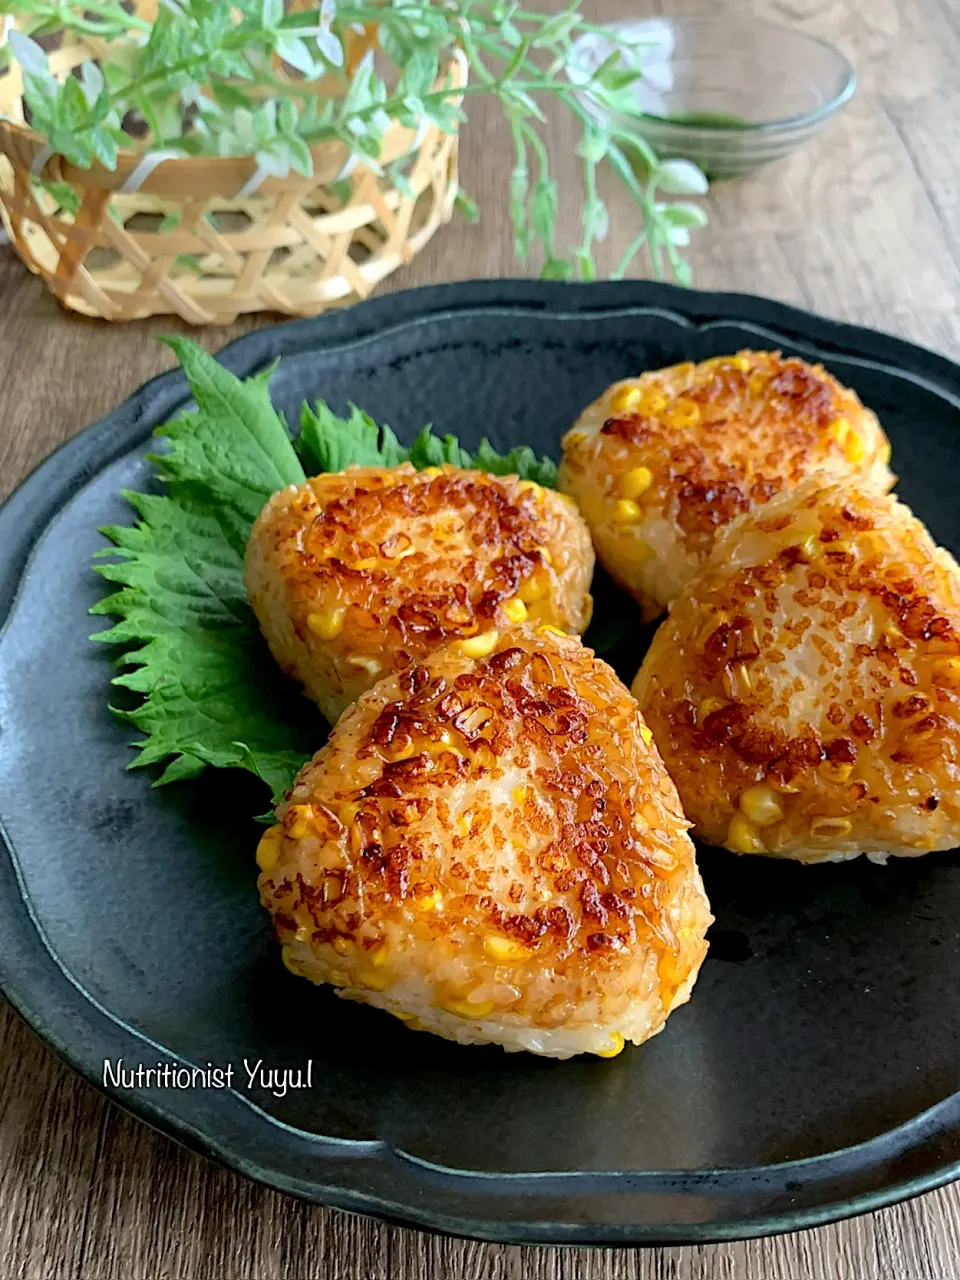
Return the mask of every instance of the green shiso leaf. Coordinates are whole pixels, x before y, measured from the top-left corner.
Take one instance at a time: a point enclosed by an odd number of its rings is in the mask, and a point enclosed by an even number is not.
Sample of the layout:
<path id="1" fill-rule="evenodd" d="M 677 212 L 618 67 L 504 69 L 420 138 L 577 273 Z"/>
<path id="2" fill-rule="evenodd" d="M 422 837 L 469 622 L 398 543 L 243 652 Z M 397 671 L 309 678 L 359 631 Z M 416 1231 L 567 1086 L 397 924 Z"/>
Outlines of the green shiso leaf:
<path id="1" fill-rule="evenodd" d="M 122 648 L 113 684 L 126 692 L 121 699 L 135 705 L 114 711 L 141 733 L 132 767 L 165 765 L 154 785 L 195 778 L 207 767 L 245 769 L 264 780 L 276 802 L 292 784 L 297 772 L 324 738 L 320 715 L 272 660 L 247 599 L 243 581 L 243 555 L 254 522 L 271 493 L 312 475 L 357 464 L 395 466 L 407 461 L 420 468 L 445 462 L 556 484 L 556 465 L 523 447 L 502 456 L 485 440 L 472 457 L 452 436 L 437 437 L 425 426 L 409 449 L 354 405 L 340 418 L 323 401 L 302 409 L 299 436 L 294 440 L 268 395 L 272 369 L 241 381 L 188 338 L 165 338 L 181 362 L 197 406 L 156 431 L 166 447 L 151 458 L 162 493 L 124 493 L 138 517 L 134 525 L 111 525 L 100 530 L 112 545 L 96 553 L 95 570 L 115 589 L 90 610 L 115 621 L 91 639 Z"/>

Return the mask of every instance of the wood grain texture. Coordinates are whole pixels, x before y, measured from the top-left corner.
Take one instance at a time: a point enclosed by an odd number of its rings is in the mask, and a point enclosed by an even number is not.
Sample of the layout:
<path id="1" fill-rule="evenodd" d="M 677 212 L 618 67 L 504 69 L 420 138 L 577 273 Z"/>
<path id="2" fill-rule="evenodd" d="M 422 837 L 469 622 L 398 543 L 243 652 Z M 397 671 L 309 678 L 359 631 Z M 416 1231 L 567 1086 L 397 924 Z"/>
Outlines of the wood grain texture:
<path id="1" fill-rule="evenodd" d="M 25 1280 L 300 1280 L 770 1280 L 953 1280 L 960 1275 L 960 1188 L 948 1188 L 874 1215 L 800 1234 L 720 1246 L 629 1251 L 494 1247 L 441 1238 L 301 1205 L 214 1167 L 124 1114 L 71 1074 L 5 1006 L 0 1006 L 0 1275 Z M 833 38 L 859 66 L 861 92 L 826 135 L 792 158 L 741 183 L 718 186 L 710 196 L 711 227 L 697 238 L 691 256 L 700 286 L 761 293 L 891 331 L 960 358 L 960 3 L 956 0 L 711 0 L 708 9 L 731 15 L 752 11 Z M 51 450 L 172 362 L 152 337 L 179 326 L 160 320 L 114 328 L 65 315 L 6 248 L 0 248 L 0 494 L 5 494 Z M 463 184 L 484 206 L 480 226 L 454 223 L 392 285 L 523 274 L 513 259 L 504 202 L 510 138 L 495 114 L 474 103 L 463 147 Z M 609 271 L 634 233 L 629 203 L 608 188 L 613 226 L 600 266 Z M 574 189 L 578 169 L 569 125 L 551 123 L 562 190 Z M 263 320 L 199 334 L 212 350 Z M 703 0 L 658 0 L 660 13 L 704 12 Z M 605 18 L 630 12 L 626 0 L 599 0 L 588 7 Z M 576 233 L 577 200 L 564 200 L 565 230 Z"/>

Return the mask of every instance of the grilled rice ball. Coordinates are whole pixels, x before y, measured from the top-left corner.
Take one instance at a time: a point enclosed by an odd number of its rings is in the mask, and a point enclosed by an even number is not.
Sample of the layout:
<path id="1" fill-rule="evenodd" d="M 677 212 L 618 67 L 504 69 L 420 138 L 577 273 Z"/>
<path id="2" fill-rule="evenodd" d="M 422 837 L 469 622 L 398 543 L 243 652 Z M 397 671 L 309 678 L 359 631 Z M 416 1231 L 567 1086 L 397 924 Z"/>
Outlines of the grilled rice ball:
<path id="1" fill-rule="evenodd" d="M 258 850 L 261 900 L 272 913 L 287 968 L 316 982 L 333 983 L 341 995 L 385 1009 L 411 1025 L 463 1043 L 488 1043 L 563 1059 L 583 1051 L 613 1057 L 627 1040 L 640 1043 L 661 1029 L 670 1011 L 687 1000 L 706 950 L 704 935 L 711 918 L 677 795 L 633 699 L 612 670 L 578 642 L 549 628 L 518 627 L 478 657 L 475 637 L 457 642 L 380 682 L 342 716 L 326 745 L 304 769 Z"/>
<path id="2" fill-rule="evenodd" d="M 496 642 L 496 632 L 527 619 L 577 633 L 588 625 L 593 603 L 588 593 L 595 560 L 587 528 L 569 498 L 528 481 L 446 466 L 418 471 L 408 463 L 396 468 L 352 467 L 343 473 L 325 474 L 278 492 L 269 500 L 254 527 L 246 553 L 245 580 L 249 598 L 274 657 L 286 672 L 301 681 L 331 723 L 363 692 L 392 671 L 409 668 L 434 649 L 454 639 L 476 637 L 479 648 Z"/>
<path id="3" fill-rule="evenodd" d="M 633 687 L 698 837 L 738 853 L 756 853 L 820 863 L 867 854 L 909 856 L 960 845 L 960 569 L 948 552 L 935 546 L 924 526 L 892 496 L 866 492 L 850 481 L 820 489 L 816 476 L 729 528 L 658 631 Z"/>
<path id="4" fill-rule="evenodd" d="M 599 559 L 611 576 L 639 602 L 648 620 L 657 617 L 678 594 L 710 552 L 715 538 L 730 521 L 792 487 L 813 470 L 822 470 L 839 479 L 848 474 L 885 492 L 892 486 L 889 444 L 873 413 L 822 368 L 777 353 L 742 351 L 738 355 L 682 364 L 614 384 L 586 410 L 565 437 L 560 486 L 575 497 L 591 531 Z"/>

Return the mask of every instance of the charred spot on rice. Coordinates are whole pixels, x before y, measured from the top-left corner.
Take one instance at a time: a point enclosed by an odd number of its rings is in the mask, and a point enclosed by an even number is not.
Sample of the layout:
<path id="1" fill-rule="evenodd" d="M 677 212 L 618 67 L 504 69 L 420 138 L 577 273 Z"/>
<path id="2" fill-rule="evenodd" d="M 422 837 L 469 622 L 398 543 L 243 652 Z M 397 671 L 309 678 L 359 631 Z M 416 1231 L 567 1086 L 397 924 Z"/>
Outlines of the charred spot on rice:
<path id="1" fill-rule="evenodd" d="M 327 744 L 304 769 L 259 849 L 261 900 L 272 913 L 287 968 L 316 982 L 333 983 L 343 996 L 377 1006 L 420 1028 L 466 1043 L 487 1043 L 562 1058 L 586 1051 L 611 1057 L 628 1041 L 640 1043 L 661 1029 L 670 1011 L 687 1000 L 706 950 L 704 936 L 711 918 L 678 797 L 635 702 L 612 670 L 575 639 L 523 625 L 501 638 L 486 656 L 471 657 L 467 642 L 456 642 L 367 690 L 339 721 Z"/>
<path id="2" fill-rule="evenodd" d="M 732 520 L 788 490 L 817 469 L 836 479 L 849 475 L 885 493 L 892 485 L 889 444 L 874 414 L 820 366 L 775 353 L 743 351 L 737 355 L 678 365 L 614 384 L 586 410 L 565 437 L 560 486 L 575 497 L 588 524 L 602 565 L 641 605 L 648 620 L 657 617 L 680 592 L 709 554 L 715 539 Z"/>
<path id="3" fill-rule="evenodd" d="M 851 481 L 821 487 L 822 477 L 815 477 L 731 526 L 661 625 L 633 686 L 698 837 L 736 851 L 818 862 L 869 854 L 878 860 L 954 848 L 960 841 L 960 571 L 949 553 L 935 545 L 921 522 L 891 496 L 868 491 Z"/>
<path id="4" fill-rule="evenodd" d="M 496 633 L 526 620 L 578 633 L 588 625 L 592 603 L 588 592 L 595 561 L 588 530 L 569 498 L 528 481 L 446 466 L 418 471 L 406 463 L 398 468 L 352 467 L 342 473 L 322 475 L 274 494 L 257 520 L 247 548 L 245 578 L 249 598 L 274 657 L 286 672 L 301 681 L 331 723 L 366 689 L 390 673 L 413 666 L 434 649 L 456 639 L 475 638 L 479 649 L 496 641 Z"/>

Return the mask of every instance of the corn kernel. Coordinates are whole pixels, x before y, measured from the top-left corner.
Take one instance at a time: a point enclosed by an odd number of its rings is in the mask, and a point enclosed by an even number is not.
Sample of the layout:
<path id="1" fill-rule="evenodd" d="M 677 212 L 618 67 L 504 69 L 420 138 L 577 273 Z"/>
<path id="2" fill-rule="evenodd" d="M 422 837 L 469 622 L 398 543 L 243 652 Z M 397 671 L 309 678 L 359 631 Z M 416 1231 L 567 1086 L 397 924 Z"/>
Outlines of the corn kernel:
<path id="1" fill-rule="evenodd" d="M 261 870 L 268 871 L 275 866 L 279 858 L 281 843 L 284 833 L 282 825 L 278 824 L 266 831 L 259 841 L 256 852 L 256 861 Z"/>
<path id="2" fill-rule="evenodd" d="M 343 628 L 345 609 L 331 609 L 309 614 L 307 620 L 310 631 L 320 639 L 324 641 L 330 641 L 340 634 Z"/>
<path id="3" fill-rule="evenodd" d="M 588 438 L 588 433 L 581 429 L 576 429 L 570 431 L 565 437 L 563 443 L 565 447 L 575 447 L 584 443 Z"/>
<path id="4" fill-rule="evenodd" d="M 415 899 L 413 905 L 417 911 L 424 912 L 439 910 L 442 905 L 442 897 L 439 891 L 435 889 L 429 894 Z"/>
<path id="5" fill-rule="evenodd" d="M 725 843 L 726 848 L 733 852 L 741 854 L 755 854 L 765 852 L 765 846 L 759 834 L 758 828 L 743 814 L 738 811 L 731 820 Z"/>
<path id="6" fill-rule="evenodd" d="M 493 1012 L 494 1006 L 493 1001 L 472 1003 L 467 1000 L 455 999 L 447 999 L 439 1004 L 442 1009 L 457 1016 L 474 1019 L 486 1017 Z"/>
<path id="7" fill-rule="evenodd" d="M 368 957 L 373 966 L 379 968 L 386 964 L 389 954 L 389 945 L 386 941 L 382 941 L 377 947 L 368 952 Z"/>
<path id="8" fill-rule="evenodd" d="M 707 716 L 726 707 L 728 704 L 727 700 L 717 697 L 709 697 L 704 699 L 700 702 L 698 711 L 701 724 Z"/>
<path id="9" fill-rule="evenodd" d="M 281 948 L 281 957 L 283 965 L 291 972 L 298 976 L 302 976 L 301 969 L 299 961 L 295 957 L 291 947 L 285 944 Z"/>
<path id="10" fill-rule="evenodd" d="M 613 505 L 613 517 L 617 522 L 626 523 L 637 521 L 641 518 L 642 514 L 640 506 L 632 499 L 620 499 Z"/>
<path id="11" fill-rule="evenodd" d="M 520 785 L 513 789 L 513 796 L 514 802 L 518 805 L 522 805 L 525 803 L 528 793 L 528 787 L 525 785 Z"/>
<path id="12" fill-rule="evenodd" d="M 566 632 L 559 628 L 549 624 L 544 624 L 537 628 L 537 633 L 542 635 L 553 634 L 566 638 L 569 638 Z"/>
<path id="13" fill-rule="evenodd" d="M 388 988 L 393 980 L 393 976 L 388 972 L 363 969 L 355 973 L 355 981 L 357 985 L 376 991 L 382 991 Z"/>
<path id="14" fill-rule="evenodd" d="M 885 440 L 880 448 L 879 455 L 881 462 L 885 465 L 889 464 L 891 457 L 891 446 L 889 441 Z"/>
<path id="15" fill-rule="evenodd" d="M 625 473 L 620 482 L 619 488 L 622 496 L 627 499 L 636 499 L 646 492 L 651 486 L 653 482 L 653 474 L 649 468 L 642 466 L 631 469 Z"/>
<path id="16" fill-rule="evenodd" d="M 542 559 L 547 566 L 552 566 L 553 562 L 553 556 L 547 547 L 542 546 L 537 548 Z"/>
<path id="17" fill-rule="evenodd" d="M 611 1046 L 607 1049 L 595 1051 L 596 1056 L 603 1058 L 612 1058 L 618 1056 L 624 1048 L 625 1044 L 623 1035 L 619 1033 L 612 1033 L 610 1037 L 611 1042 Z"/>
<path id="18" fill-rule="evenodd" d="M 859 433 L 854 431 L 851 434 L 845 446 L 845 455 L 848 461 L 855 464 L 862 460 L 866 451 L 866 447 L 862 437 Z"/>
<path id="19" fill-rule="evenodd" d="M 822 547 L 817 534 L 810 534 L 798 545 L 798 549 L 806 562 L 812 561 L 817 555 Z"/>
<path id="20" fill-rule="evenodd" d="M 332 941 L 331 945 L 336 953 L 341 956 L 346 956 L 352 953 L 354 949 L 354 944 L 352 940 L 342 935 L 336 935 Z"/>
<path id="21" fill-rule="evenodd" d="M 852 824 L 848 819 L 837 817 L 817 817 L 812 820 L 810 828 L 811 835 L 815 838 L 839 838 L 849 834 L 852 830 Z"/>
<path id="22" fill-rule="evenodd" d="M 843 449 L 846 457 L 852 463 L 856 463 L 863 459 L 865 451 L 865 444 L 862 437 L 851 425 L 848 419 L 844 417 L 839 417 L 832 422 L 828 428 L 829 433 Z"/>
<path id="23" fill-rule="evenodd" d="M 339 807 L 338 816 L 341 822 L 345 827 L 350 825 L 354 820 L 359 810 L 357 805 L 351 802 L 347 802 Z"/>
<path id="24" fill-rule="evenodd" d="M 653 740 L 653 734 L 649 727 L 645 723 L 641 723 L 639 729 L 640 735 L 645 745 L 649 747 Z"/>
<path id="25" fill-rule="evenodd" d="M 509 622 L 514 623 L 522 623 L 527 617 L 527 609 L 523 600 L 518 595 L 504 602 L 502 606 L 503 610 Z"/>
<path id="26" fill-rule="evenodd" d="M 641 399 L 641 393 L 638 387 L 630 385 L 619 387 L 613 394 L 610 401 L 610 408 L 613 413 L 629 412 L 637 408 Z"/>
<path id="27" fill-rule="evenodd" d="M 487 958 L 497 963 L 515 963 L 529 958 L 529 949 L 521 943 L 514 940 L 497 935 L 491 935 L 484 939 L 484 952 Z"/>
<path id="28" fill-rule="evenodd" d="M 311 829 L 314 815 L 311 805 L 297 805 L 287 812 L 294 815 L 292 820 L 287 826 L 288 833 L 291 838 L 297 840 L 304 838 Z"/>
<path id="29" fill-rule="evenodd" d="M 542 598 L 547 592 L 547 587 L 541 575 L 537 574 L 519 585 L 517 599 L 526 604 L 532 603 Z"/>
<path id="30" fill-rule="evenodd" d="M 535 482 L 528 480 L 523 480 L 518 483 L 517 488 L 517 493 L 523 493 L 537 491 L 540 487 Z"/>
<path id="31" fill-rule="evenodd" d="M 498 631 L 494 629 L 460 641 L 459 648 L 464 655 L 471 658 L 481 658 L 489 655 L 496 646 L 499 638 Z"/>
<path id="32" fill-rule="evenodd" d="M 779 822 L 784 816 L 783 808 L 774 791 L 768 785 L 758 784 L 746 789 L 741 795 L 739 801 L 741 810 L 752 823 L 761 828 Z"/>
<path id="33" fill-rule="evenodd" d="M 939 686 L 949 688 L 955 688 L 960 687 L 960 658 L 952 657 L 938 660 L 933 664 L 932 675 L 934 683 Z"/>
<path id="34" fill-rule="evenodd" d="M 747 356 L 738 354 L 729 358 L 726 363 L 732 368 L 739 372 L 747 372 L 751 369 L 751 364 L 750 360 Z"/>
<path id="35" fill-rule="evenodd" d="M 668 425 L 680 428 L 690 428 L 697 425 L 700 420 L 700 410 L 698 405 L 691 401 L 680 399 L 673 404 L 663 416 Z"/>
<path id="36" fill-rule="evenodd" d="M 668 406 L 669 398 L 663 391 L 656 387 L 649 387 L 643 391 L 638 408 L 640 412 L 646 416 L 653 416 L 662 412 Z"/>
<path id="37" fill-rule="evenodd" d="M 468 811 L 460 815 L 457 821 L 458 828 L 462 836 L 468 836 L 472 822 L 472 814 Z"/>
<path id="38" fill-rule="evenodd" d="M 422 469 L 421 473 L 424 477 L 435 478 L 442 474 L 442 467 L 434 466 L 429 466 Z"/>
<path id="39" fill-rule="evenodd" d="M 768 377 L 765 373 L 757 372 L 750 376 L 748 383 L 748 389 L 751 395 L 757 397 L 761 395 L 766 389 L 768 381 Z"/>
<path id="40" fill-rule="evenodd" d="M 828 762 L 823 766 L 826 773 L 833 781 L 844 782 L 848 780 L 852 774 L 853 770 L 853 764 L 848 762 Z"/>

